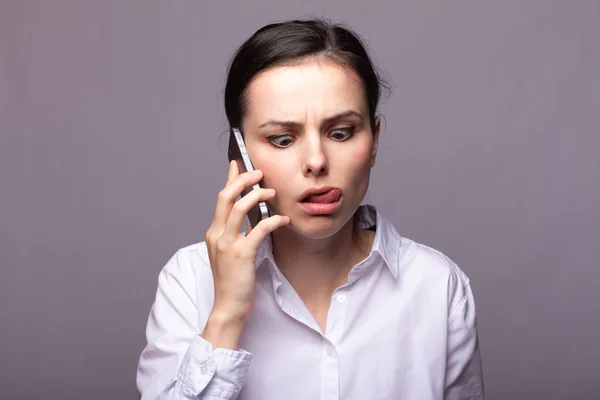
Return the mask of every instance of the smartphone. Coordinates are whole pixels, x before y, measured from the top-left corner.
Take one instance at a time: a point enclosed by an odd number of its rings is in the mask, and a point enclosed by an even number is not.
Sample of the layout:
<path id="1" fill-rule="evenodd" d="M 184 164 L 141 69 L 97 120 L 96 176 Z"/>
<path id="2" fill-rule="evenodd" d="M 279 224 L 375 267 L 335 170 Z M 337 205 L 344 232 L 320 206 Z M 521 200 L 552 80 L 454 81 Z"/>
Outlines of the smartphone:
<path id="1" fill-rule="evenodd" d="M 230 128 L 230 136 L 228 154 L 229 161 L 236 160 L 240 174 L 246 172 L 255 171 L 247 151 L 241 131 L 237 128 Z M 270 215 L 266 202 L 260 201 L 248 212 L 247 217 L 251 227 L 255 227 L 261 220 L 269 217 Z M 246 188 L 242 191 L 241 198 L 252 190 L 261 188 L 258 183 Z"/>

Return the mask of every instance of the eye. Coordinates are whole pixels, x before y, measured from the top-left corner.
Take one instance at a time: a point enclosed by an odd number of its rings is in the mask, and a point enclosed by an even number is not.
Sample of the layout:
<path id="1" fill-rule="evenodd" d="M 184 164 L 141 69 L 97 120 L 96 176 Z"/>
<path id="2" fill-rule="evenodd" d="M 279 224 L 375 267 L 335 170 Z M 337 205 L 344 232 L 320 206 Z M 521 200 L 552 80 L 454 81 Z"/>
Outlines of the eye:
<path id="1" fill-rule="evenodd" d="M 341 141 L 345 140 L 350 137 L 353 133 L 355 129 L 354 127 L 346 127 L 342 128 L 338 128 L 331 131 L 329 135 L 332 138 L 337 141 Z"/>
<path id="2" fill-rule="evenodd" d="M 281 135 L 277 136 L 273 136 L 268 138 L 268 139 L 271 143 L 277 147 L 281 148 L 285 148 L 290 146 L 293 142 L 293 136 L 291 135 Z"/>

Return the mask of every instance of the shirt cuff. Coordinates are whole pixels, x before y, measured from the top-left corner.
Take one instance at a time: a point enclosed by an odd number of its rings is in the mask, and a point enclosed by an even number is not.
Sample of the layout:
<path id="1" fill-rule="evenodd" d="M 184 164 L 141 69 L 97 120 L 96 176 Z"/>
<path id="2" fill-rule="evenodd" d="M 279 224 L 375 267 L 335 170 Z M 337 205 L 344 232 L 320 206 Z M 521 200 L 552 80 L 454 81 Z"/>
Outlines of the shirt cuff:
<path id="1" fill-rule="evenodd" d="M 178 379 L 184 383 L 186 395 L 205 397 L 213 399 L 233 399 L 238 395 L 244 384 L 252 357 L 251 353 L 241 349 L 237 351 L 219 348 L 213 350 L 212 345 L 198 334 L 194 336 L 179 370 Z"/>

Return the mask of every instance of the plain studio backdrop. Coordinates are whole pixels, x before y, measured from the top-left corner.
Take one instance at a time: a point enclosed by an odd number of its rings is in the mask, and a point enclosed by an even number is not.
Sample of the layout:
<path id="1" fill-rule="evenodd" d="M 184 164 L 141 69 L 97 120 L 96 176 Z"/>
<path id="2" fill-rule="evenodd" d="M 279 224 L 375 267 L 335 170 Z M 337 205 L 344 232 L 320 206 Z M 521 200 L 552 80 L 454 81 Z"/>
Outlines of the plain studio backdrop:
<path id="1" fill-rule="evenodd" d="M 178 248 L 202 240 L 211 220 L 217 194 L 226 179 L 226 123 L 222 101 L 227 62 L 244 39 L 264 24 L 283 19 L 323 16 L 349 24 L 363 36 L 394 92 L 381 105 L 386 122 L 367 200 L 379 207 L 403 235 L 436 248 L 452 257 L 472 279 L 476 299 L 487 399 L 599 399 L 600 380 L 600 1 L 385 1 L 381 0 L 279 1 L 136 1 L 0 0 L 0 399 L 134 399 L 137 358 L 145 343 L 144 328 L 156 289 L 159 270 Z"/>

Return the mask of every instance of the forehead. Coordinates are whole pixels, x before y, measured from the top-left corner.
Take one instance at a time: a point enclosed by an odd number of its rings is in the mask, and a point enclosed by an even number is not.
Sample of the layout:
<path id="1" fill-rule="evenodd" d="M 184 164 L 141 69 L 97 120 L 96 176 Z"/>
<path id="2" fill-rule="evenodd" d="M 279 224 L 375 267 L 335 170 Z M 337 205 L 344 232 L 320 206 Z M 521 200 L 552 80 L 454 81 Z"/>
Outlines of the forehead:
<path id="1" fill-rule="evenodd" d="M 259 124 L 261 120 L 268 118 L 289 119 L 304 121 L 308 118 L 322 118 L 351 109 L 361 113 L 366 113 L 366 103 L 364 97 L 364 92 L 359 77 L 351 70 L 331 61 L 320 60 L 296 65 L 276 67 L 260 73 L 250 83 L 247 90 L 248 105 L 245 118 L 250 125 Z"/>

